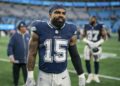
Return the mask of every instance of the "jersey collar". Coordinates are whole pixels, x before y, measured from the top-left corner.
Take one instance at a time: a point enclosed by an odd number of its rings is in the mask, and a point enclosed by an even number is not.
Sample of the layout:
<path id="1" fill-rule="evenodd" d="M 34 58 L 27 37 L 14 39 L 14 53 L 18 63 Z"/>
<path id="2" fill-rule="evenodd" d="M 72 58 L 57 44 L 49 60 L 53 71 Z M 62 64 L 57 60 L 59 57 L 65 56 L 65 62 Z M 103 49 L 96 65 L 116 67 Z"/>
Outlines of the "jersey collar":
<path id="1" fill-rule="evenodd" d="M 90 26 L 95 27 L 96 26 L 99 24 L 97 23 L 93 26 L 90 24 Z"/>
<path id="2" fill-rule="evenodd" d="M 49 20 L 47 23 L 50 28 L 53 28 L 57 29 L 57 27 L 56 27 L 52 24 L 51 23 Z M 65 22 L 64 24 L 61 28 L 62 30 L 65 26 Z"/>

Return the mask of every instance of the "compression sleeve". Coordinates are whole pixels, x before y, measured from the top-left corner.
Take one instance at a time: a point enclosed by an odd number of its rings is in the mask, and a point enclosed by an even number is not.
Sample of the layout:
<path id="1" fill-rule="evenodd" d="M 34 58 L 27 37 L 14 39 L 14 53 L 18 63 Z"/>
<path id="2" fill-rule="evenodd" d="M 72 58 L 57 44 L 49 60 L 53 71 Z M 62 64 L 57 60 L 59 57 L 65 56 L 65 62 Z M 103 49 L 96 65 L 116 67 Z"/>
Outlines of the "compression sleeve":
<path id="1" fill-rule="evenodd" d="M 77 49 L 76 45 L 72 45 L 74 46 L 69 46 L 68 51 L 69 49 L 69 54 L 70 54 L 73 65 L 78 75 L 82 74 L 83 72 L 83 70 L 81 60 L 79 55 Z"/>

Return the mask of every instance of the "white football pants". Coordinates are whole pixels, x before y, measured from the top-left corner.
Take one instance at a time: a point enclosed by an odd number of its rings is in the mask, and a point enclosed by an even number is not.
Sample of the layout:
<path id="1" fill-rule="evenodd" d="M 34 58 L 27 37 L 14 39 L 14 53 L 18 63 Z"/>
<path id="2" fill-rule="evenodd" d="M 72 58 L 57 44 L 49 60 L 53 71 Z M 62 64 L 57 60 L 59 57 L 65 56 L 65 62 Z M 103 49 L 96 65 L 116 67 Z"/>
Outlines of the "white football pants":
<path id="1" fill-rule="evenodd" d="M 93 53 L 92 53 L 90 48 L 86 45 L 84 48 L 84 56 L 85 60 L 91 60 L 89 59 L 93 56 L 94 57 L 93 60 L 95 61 L 99 61 L 100 57 L 101 57 L 102 49 L 100 46 L 101 50 L 101 52 L 97 55 L 93 55 Z"/>
<path id="2" fill-rule="evenodd" d="M 37 86 L 71 86 L 71 83 L 68 71 L 67 72 L 67 68 L 64 72 L 57 74 L 46 73 L 40 70 L 39 73 L 37 84 Z"/>

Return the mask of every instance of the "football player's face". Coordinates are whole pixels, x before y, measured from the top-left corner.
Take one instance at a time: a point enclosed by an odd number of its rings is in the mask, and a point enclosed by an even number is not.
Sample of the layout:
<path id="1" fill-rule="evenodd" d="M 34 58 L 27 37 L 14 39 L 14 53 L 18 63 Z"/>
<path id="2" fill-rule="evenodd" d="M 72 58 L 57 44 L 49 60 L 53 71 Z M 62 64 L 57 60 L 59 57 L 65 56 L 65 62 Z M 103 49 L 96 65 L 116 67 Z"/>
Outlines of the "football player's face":
<path id="1" fill-rule="evenodd" d="M 92 25 L 96 23 L 96 18 L 92 17 L 90 19 L 90 24 L 92 24 Z"/>
<path id="2" fill-rule="evenodd" d="M 51 15 L 50 13 L 51 22 L 57 27 L 59 27 L 63 26 L 64 22 L 65 24 L 66 15 L 66 11 L 63 9 L 57 9 L 53 11 Z"/>

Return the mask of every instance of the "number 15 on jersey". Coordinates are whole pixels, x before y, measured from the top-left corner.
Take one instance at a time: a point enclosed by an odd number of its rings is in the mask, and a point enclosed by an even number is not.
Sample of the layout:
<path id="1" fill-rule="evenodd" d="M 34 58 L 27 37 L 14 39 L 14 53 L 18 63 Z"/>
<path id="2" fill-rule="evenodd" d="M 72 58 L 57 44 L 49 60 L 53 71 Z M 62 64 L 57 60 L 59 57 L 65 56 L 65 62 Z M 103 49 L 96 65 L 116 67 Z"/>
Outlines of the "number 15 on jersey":
<path id="1" fill-rule="evenodd" d="M 67 52 L 66 48 L 68 44 L 68 41 L 64 39 L 55 39 L 55 41 L 50 40 L 52 39 L 47 39 L 44 43 L 44 44 L 46 48 L 45 57 L 44 55 L 44 60 L 45 62 L 49 62 L 52 63 L 53 61 L 53 60 L 58 63 L 63 62 L 66 60 L 66 55 L 67 57 L 66 53 L 67 55 L 66 51 Z M 53 56 L 51 55 L 54 50 L 55 54 Z M 52 42 L 54 42 L 54 44 L 52 47 Z M 54 49 L 53 47 L 54 45 Z"/>

